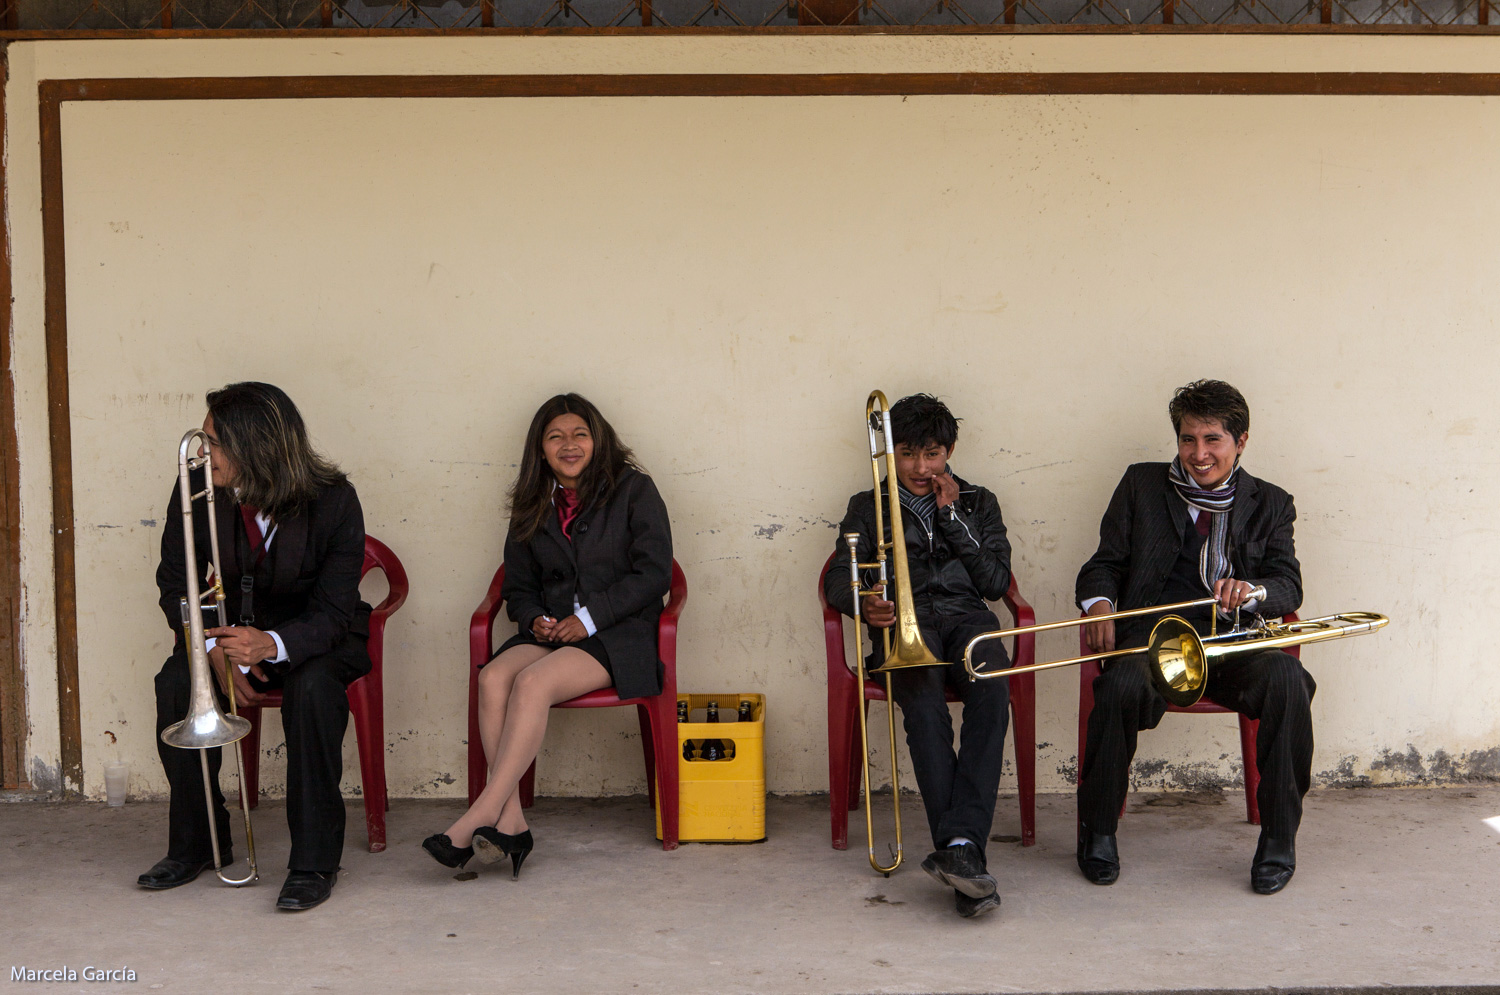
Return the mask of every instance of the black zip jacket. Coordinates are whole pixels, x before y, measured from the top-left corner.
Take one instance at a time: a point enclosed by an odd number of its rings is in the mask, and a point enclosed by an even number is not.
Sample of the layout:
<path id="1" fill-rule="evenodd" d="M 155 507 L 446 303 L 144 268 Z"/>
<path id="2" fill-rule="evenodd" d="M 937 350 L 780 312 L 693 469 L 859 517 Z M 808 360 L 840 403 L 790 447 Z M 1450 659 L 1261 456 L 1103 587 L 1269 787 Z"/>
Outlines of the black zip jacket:
<path id="1" fill-rule="evenodd" d="M 990 491 L 953 475 L 960 490 L 958 501 L 948 507 L 936 509 L 931 533 L 917 513 L 903 506 L 902 514 L 914 606 L 918 616 L 962 614 L 990 609 L 987 602 L 1001 599 L 1010 586 L 1010 548 L 997 497 Z M 825 576 L 825 594 L 830 604 L 851 617 L 858 615 L 850 586 L 848 549 L 842 536 L 850 532 L 859 532 L 858 557 L 861 562 L 874 562 L 874 499 L 871 490 L 857 492 L 850 500 L 835 543 L 835 556 Z M 896 600 L 893 566 L 888 564 L 888 599 Z M 878 581 L 873 571 L 866 571 L 862 582 L 867 588 Z M 881 493 L 883 517 L 888 509 L 887 483 Z"/>

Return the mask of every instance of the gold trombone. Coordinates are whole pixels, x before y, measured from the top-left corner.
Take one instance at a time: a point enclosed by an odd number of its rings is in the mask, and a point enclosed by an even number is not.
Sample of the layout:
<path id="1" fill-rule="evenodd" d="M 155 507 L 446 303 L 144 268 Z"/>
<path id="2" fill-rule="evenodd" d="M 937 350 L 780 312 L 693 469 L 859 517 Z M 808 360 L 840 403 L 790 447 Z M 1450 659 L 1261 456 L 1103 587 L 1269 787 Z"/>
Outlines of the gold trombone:
<path id="1" fill-rule="evenodd" d="M 846 533 L 843 537 L 848 549 L 851 587 L 855 616 L 855 649 L 859 695 L 857 707 L 865 769 L 864 805 L 869 861 L 873 869 L 887 876 L 901 865 L 903 857 L 897 746 L 890 672 L 900 668 L 944 665 L 929 650 L 921 636 L 914 610 L 898 489 L 893 438 L 888 416 L 889 406 L 885 395 L 877 389 L 867 399 L 866 417 L 873 482 L 875 525 L 875 561 L 861 563 L 858 558 L 859 533 Z M 893 809 L 896 841 L 891 865 L 882 865 L 875 857 L 868 732 L 863 696 L 866 674 L 859 605 L 862 597 L 884 591 L 893 578 L 897 617 L 894 627 L 882 630 L 884 661 L 874 671 L 885 675 L 893 793 Z M 886 470 L 890 540 L 885 539 L 886 531 L 880 496 L 882 459 Z M 860 580 L 860 570 L 875 569 L 878 577 L 878 588 L 864 588 Z"/>
<path id="2" fill-rule="evenodd" d="M 199 750 L 215 871 L 221 881 L 238 887 L 258 881 L 249 803 L 239 749 L 233 750 L 238 774 L 248 857 L 248 875 L 242 878 L 230 878 L 222 870 L 207 749 L 232 745 L 250 733 L 250 721 L 235 714 L 234 685 L 226 663 L 225 683 L 231 712 L 228 716 L 219 708 L 213 692 L 214 681 L 206 651 L 202 611 L 211 606 L 217 610 L 219 627 L 227 625 L 225 598 L 217 532 L 211 458 L 207 435 L 200 428 L 186 432 L 179 445 L 179 493 L 186 565 L 187 595 L 180 599 L 181 619 L 189 657 L 190 694 L 187 717 L 162 731 L 161 740 L 169 746 Z M 199 594 L 192 503 L 200 497 L 205 499 L 207 530 L 210 537 L 213 586 L 209 591 Z M 194 495 L 191 488 L 189 472 L 201 467 L 204 472 L 204 489 Z M 196 444 L 202 456 L 189 455 Z"/>
<path id="3" fill-rule="evenodd" d="M 1170 704 L 1184 708 L 1201 700 L 1207 685 L 1209 664 L 1232 656 L 1372 632 L 1389 624 L 1389 617 L 1374 612 L 1349 612 L 1290 622 L 1269 622 L 1257 616 L 1249 626 L 1241 627 L 1237 609 L 1233 627 L 1224 633 L 1217 633 L 1218 611 L 1212 612 L 1209 637 L 1200 636 L 1186 618 L 1168 613 L 1153 626 L 1146 646 L 1115 649 L 1021 667 L 981 672 L 972 663 L 975 647 L 986 641 L 1024 633 L 1080 626 L 1096 622 L 1169 612 L 1216 604 L 1214 596 L 1200 599 L 989 632 L 975 637 L 965 646 L 964 663 L 972 681 L 1008 677 L 1144 652 L 1153 686 Z M 1263 600 L 1266 596 L 1265 587 L 1255 587 L 1244 600 Z"/>

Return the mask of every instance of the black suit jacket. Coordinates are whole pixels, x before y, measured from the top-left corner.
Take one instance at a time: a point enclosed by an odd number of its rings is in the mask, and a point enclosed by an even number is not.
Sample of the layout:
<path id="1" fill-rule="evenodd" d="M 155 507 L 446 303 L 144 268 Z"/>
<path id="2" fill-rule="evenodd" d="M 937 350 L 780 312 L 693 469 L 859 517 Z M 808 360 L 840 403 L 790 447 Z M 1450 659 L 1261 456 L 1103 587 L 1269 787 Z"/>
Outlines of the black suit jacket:
<path id="1" fill-rule="evenodd" d="M 1078 604 L 1095 597 L 1108 597 L 1118 611 L 1159 604 L 1166 581 L 1181 552 L 1190 517 L 1187 505 L 1168 480 L 1169 463 L 1143 463 L 1130 466 L 1117 486 L 1101 522 L 1099 548 L 1080 570 L 1075 588 Z M 1235 578 L 1266 587 L 1267 597 L 1255 610 L 1267 617 L 1277 617 L 1296 610 L 1303 600 L 1300 566 L 1295 555 L 1293 529 L 1296 515 L 1292 496 L 1275 485 L 1239 470 L 1229 532 L 1229 552 Z M 1150 616 L 1142 621 L 1129 620 L 1134 630 L 1149 627 Z"/>
<path id="2" fill-rule="evenodd" d="M 505 545 L 505 575 L 502 592 L 509 617 L 518 623 L 519 637 L 530 640 L 532 623 L 543 614 L 560 620 L 574 613 L 574 600 L 587 609 L 608 655 L 617 692 L 622 699 L 660 693 L 662 675 L 657 646 L 657 623 L 671 582 L 673 553 L 668 513 L 652 479 L 643 473 L 627 469 L 608 503 L 581 511 L 572 526 L 572 542 L 563 535 L 555 514 L 546 515 L 543 528 L 524 543 L 508 534 Z"/>
<path id="3" fill-rule="evenodd" d="M 334 652 L 348 659 L 360 674 L 371 669 L 366 647 L 370 607 L 359 599 L 365 535 L 361 507 L 353 486 L 347 482 L 328 488 L 278 524 L 268 552 L 253 569 L 254 627 L 279 634 L 290 658 L 282 669 L 292 669 L 309 659 Z M 178 490 L 175 483 L 164 520 L 160 561 L 156 575 L 162 609 L 177 638 L 176 650 L 183 648 L 179 599 L 186 594 L 186 567 Z M 215 504 L 229 624 L 238 624 L 242 603 L 241 578 L 251 557 L 240 512 L 227 488 L 217 490 Z M 194 539 L 201 590 L 211 556 L 207 518 L 203 500 L 194 503 Z M 202 488 L 202 471 L 192 474 L 194 493 Z M 204 614 L 205 628 L 218 624 L 215 612 Z"/>
<path id="4" fill-rule="evenodd" d="M 958 502 L 935 513 L 933 532 L 929 534 L 919 515 L 907 508 L 901 509 L 913 598 L 918 615 L 955 615 L 990 610 L 987 602 L 1002 599 L 1010 585 L 1010 545 L 997 497 L 990 490 L 953 475 L 960 489 Z M 835 556 L 825 575 L 824 590 L 828 603 L 852 618 L 857 612 L 850 583 L 848 548 L 842 536 L 853 531 L 861 536 L 856 550 L 860 562 L 875 561 L 875 500 L 871 489 L 852 495 L 835 541 Z M 881 490 L 882 514 L 888 509 L 889 481 Z M 861 580 L 866 587 L 879 580 L 874 570 Z M 890 524 L 885 522 L 885 539 L 889 536 Z M 888 597 L 894 599 L 894 581 Z"/>

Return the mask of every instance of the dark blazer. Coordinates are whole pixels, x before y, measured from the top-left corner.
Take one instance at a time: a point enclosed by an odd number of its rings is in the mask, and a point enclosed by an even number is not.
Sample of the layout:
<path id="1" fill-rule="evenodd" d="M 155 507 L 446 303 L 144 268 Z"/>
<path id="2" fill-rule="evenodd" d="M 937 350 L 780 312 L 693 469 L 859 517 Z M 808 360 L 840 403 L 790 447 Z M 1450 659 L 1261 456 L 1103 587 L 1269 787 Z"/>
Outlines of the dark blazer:
<path id="1" fill-rule="evenodd" d="M 1108 597 L 1118 611 L 1158 604 L 1172 568 L 1179 557 L 1190 518 L 1188 506 L 1168 480 L 1169 463 L 1142 463 L 1129 466 L 1114 492 L 1100 526 L 1100 547 L 1081 569 L 1076 582 L 1077 603 L 1096 597 Z M 1229 551 L 1235 578 L 1266 587 L 1267 597 L 1255 610 L 1267 617 L 1277 617 L 1296 610 L 1303 600 L 1300 567 L 1294 551 L 1293 527 L 1296 515 L 1292 496 L 1278 487 L 1239 470 L 1229 532 Z"/>
<path id="2" fill-rule="evenodd" d="M 269 550 L 253 571 L 254 627 L 279 634 L 290 658 L 282 669 L 292 669 L 309 659 L 335 651 L 348 658 L 362 674 L 371 668 L 365 645 L 370 609 L 359 597 L 365 537 L 361 506 L 353 486 L 347 482 L 328 488 L 277 525 Z M 183 646 L 179 600 L 186 592 L 184 545 L 178 491 L 175 483 L 165 516 L 157 575 L 161 607 L 176 636 L 179 651 Z M 229 624 L 239 623 L 242 598 L 241 579 L 251 552 L 238 507 L 228 489 L 218 489 L 215 504 Z M 201 499 L 193 507 L 200 590 L 211 556 L 206 513 Z M 204 613 L 205 628 L 218 624 L 215 613 Z M 203 488 L 200 470 L 192 476 L 193 491 Z"/>
<path id="3" fill-rule="evenodd" d="M 1002 598 L 1010 586 L 1010 546 L 997 497 L 986 488 L 953 476 L 960 489 L 958 501 L 936 513 L 931 534 L 919 516 L 908 508 L 901 509 L 913 598 L 918 615 L 956 615 L 988 610 L 988 601 Z M 824 592 L 829 604 L 851 617 L 857 614 L 850 585 L 848 548 L 842 537 L 851 531 L 861 534 L 856 553 L 860 562 L 874 562 L 875 507 L 872 489 L 852 495 L 835 541 L 835 556 L 824 577 Z M 882 514 L 888 509 L 888 484 L 882 484 Z M 878 581 L 873 571 L 862 580 L 866 587 Z M 886 595 L 893 600 L 894 589 Z"/>
<path id="4" fill-rule="evenodd" d="M 572 542 L 563 535 L 555 513 L 546 515 L 543 527 L 525 543 L 508 534 L 504 548 L 505 574 L 502 592 L 509 617 L 518 623 L 519 638 L 530 640 L 532 623 L 542 614 L 561 619 L 573 614 L 575 597 L 588 611 L 608 655 L 618 695 L 621 699 L 660 694 L 663 673 L 657 646 L 657 624 L 672 577 L 672 544 L 668 512 L 650 476 L 627 468 L 611 498 L 604 505 L 582 510 L 572 525 Z"/>

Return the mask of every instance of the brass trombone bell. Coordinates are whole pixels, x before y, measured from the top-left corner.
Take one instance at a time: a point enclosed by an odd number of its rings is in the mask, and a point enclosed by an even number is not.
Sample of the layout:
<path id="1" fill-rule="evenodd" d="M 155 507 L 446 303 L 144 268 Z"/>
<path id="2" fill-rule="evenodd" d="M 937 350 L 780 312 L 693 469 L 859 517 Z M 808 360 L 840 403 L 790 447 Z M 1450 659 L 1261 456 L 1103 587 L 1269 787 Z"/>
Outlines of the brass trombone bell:
<path id="1" fill-rule="evenodd" d="M 1378 613 L 1357 611 L 1336 614 L 1288 623 L 1265 622 L 1250 628 L 1202 638 L 1184 618 L 1168 615 L 1153 627 L 1147 650 L 1149 672 L 1156 690 L 1172 705 L 1186 708 L 1201 699 L 1206 688 L 1210 665 L 1233 656 L 1340 638 L 1372 632 L 1389 624 L 1390 618 Z"/>

